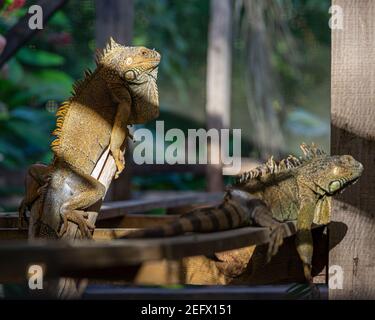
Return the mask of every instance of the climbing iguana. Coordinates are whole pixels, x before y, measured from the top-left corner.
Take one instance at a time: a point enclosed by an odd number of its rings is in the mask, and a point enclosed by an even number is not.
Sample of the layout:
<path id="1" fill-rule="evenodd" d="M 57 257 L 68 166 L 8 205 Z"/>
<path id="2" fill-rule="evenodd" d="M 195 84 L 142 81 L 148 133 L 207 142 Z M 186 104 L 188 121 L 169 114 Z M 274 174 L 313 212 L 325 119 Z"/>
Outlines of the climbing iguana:
<path id="1" fill-rule="evenodd" d="M 20 206 L 19 212 L 21 220 L 25 215 L 25 211 L 34 203 L 39 206 L 37 217 L 32 217 L 29 228 L 31 236 L 57 238 L 66 232 L 68 221 L 76 223 L 79 227 L 82 236 L 91 237 L 90 229 L 95 228 L 85 219 L 87 215 L 83 209 L 88 208 L 104 196 L 105 190 L 104 186 L 90 175 L 102 154 L 109 148 L 115 162 L 118 176 L 125 166 L 122 147 L 128 134 L 127 125 L 142 123 L 156 118 L 159 114 L 158 91 L 156 81 L 160 55 L 157 51 L 141 47 L 126 47 L 117 43 L 111 38 L 103 52 L 97 54 L 95 71 L 86 71 L 84 79 L 75 84 L 73 95 L 58 108 L 56 127 L 52 134 L 57 138 L 50 144 L 54 155 L 53 161 L 49 165 L 35 164 L 30 167 L 26 179 L 26 195 Z"/>
<path id="2" fill-rule="evenodd" d="M 237 181 L 227 188 L 223 201 L 219 206 L 195 210 L 170 223 L 158 227 L 136 231 L 125 238 L 154 237 L 160 237 L 177 235 L 187 232 L 210 232 L 250 225 L 256 225 L 271 228 L 271 233 L 268 254 L 268 259 L 277 252 L 278 247 L 282 244 L 285 230 L 282 222 L 289 221 L 297 221 L 296 247 L 304 267 L 304 273 L 307 280 L 311 283 L 311 268 L 313 248 L 311 229 L 313 223 L 320 225 L 327 224 L 330 218 L 331 197 L 357 181 L 363 170 L 363 166 L 350 155 L 334 156 L 327 155 L 313 144 L 310 146 L 302 144 L 303 157 L 290 156 L 278 162 L 274 161 L 272 157 L 264 164 L 237 177 Z"/>

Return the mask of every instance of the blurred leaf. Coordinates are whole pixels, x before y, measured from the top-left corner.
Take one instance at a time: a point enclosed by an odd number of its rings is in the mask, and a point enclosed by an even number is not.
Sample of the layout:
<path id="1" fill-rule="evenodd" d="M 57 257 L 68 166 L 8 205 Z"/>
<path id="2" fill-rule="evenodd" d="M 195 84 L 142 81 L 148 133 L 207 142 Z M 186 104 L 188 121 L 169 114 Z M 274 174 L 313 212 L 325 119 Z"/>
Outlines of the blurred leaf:
<path id="1" fill-rule="evenodd" d="M 9 120 L 7 125 L 10 130 L 16 135 L 21 138 L 27 143 L 28 143 L 32 145 L 36 143 L 37 142 L 41 144 L 42 146 L 48 144 L 49 137 L 43 132 L 39 130 L 35 130 L 34 126 L 27 122 L 22 120 L 12 119 L 12 121 Z"/>
<path id="2" fill-rule="evenodd" d="M 7 107 L 4 103 L 0 101 L 0 124 L 2 120 L 3 121 L 6 120 L 9 118 L 9 115 Z"/>
<path id="3" fill-rule="evenodd" d="M 2 160 L 0 163 L 1 164 L 11 168 L 16 168 L 20 165 L 19 164 L 24 162 L 24 155 L 21 149 L 19 148 L 15 145 L 9 142 L 4 139 L 0 138 L 0 152 Z"/>
<path id="4" fill-rule="evenodd" d="M 65 99 L 70 96 L 70 92 L 72 87 L 73 79 L 62 71 L 52 70 L 42 70 L 44 71 L 35 72 L 25 77 L 25 83 L 29 89 L 31 94 L 34 94 L 36 97 L 38 102 L 42 103 L 48 100 L 57 100 L 61 101 Z"/>
<path id="5" fill-rule="evenodd" d="M 32 66 L 41 67 L 45 67 L 60 66 L 64 63 L 65 59 L 61 56 L 56 54 L 45 51 L 39 50 L 33 50 L 29 48 L 25 47 L 19 50 L 16 56 L 21 62 Z"/>
<path id="6" fill-rule="evenodd" d="M 12 82 L 19 83 L 22 79 L 24 73 L 22 67 L 17 60 L 18 59 L 11 59 L 8 63 L 9 73 L 8 71 L 9 76 L 8 77 Z"/>
<path id="7" fill-rule="evenodd" d="M 21 105 L 26 105 L 34 98 L 34 94 L 30 92 L 27 90 L 22 90 L 18 89 L 15 93 L 7 97 L 7 99 L 6 99 L 10 108 L 11 109 L 16 108 Z"/>
<path id="8" fill-rule="evenodd" d="M 65 29 L 70 26 L 70 21 L 69 19 L 63 11 L 59 10 L 53 15 L 49 22 L 48 21 L 49 26 L 60 27 Z"/>
<path id="9" fill-rule="evenodd" d="M 43 117 L 42 118 L 41 111 L 39 110 L 35 110 L 25 107 L 18 107 L 10 112 L 10 113 L 14 118 L 18 118 L 18 119 L 27 121 L 31 121 L 37 124 L 39 124 Z"/>

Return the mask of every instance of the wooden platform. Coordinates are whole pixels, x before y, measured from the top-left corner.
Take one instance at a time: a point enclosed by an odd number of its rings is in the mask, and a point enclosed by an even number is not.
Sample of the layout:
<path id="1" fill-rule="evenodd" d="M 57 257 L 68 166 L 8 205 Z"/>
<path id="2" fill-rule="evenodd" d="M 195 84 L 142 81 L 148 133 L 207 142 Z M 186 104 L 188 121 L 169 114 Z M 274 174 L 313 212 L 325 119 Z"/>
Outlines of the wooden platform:
<path id="1" fill-rule="evenodd" d="M 265 228 L 249 227 L 220 232 L 204 234 L 193 234 L 169 238 L 120 240 L 116 239 L 135 229 L 163 224 L 179 217 L 179 215 L 163 215 L 135 214 L 158 208 L 180 208 L 197 204 L 218 202 L 222 198 L 222 193 L 214 194 L 190 192 L 186 193 L 164 195 L 153 193 L 145 195 L 143 199 L 105 203 L 101 211 L 93 237 L 95 241 L 41 241 L 27 241 L 27 230 L 17 230 L 17 214 L 9 213 L 0 217 L 0 283 L 25 281 L 28 265 L 37 264 L 44 266 L 44 275 L 47 279 L 63 277 L 98 279 L 105 282 L 109 280 L 124 283 L 161 285 L 182 283 L 199 284 L 260 284 L 303 281 L 303 274 L 292 236 L 295 232 L 295 223 L 285 224 L 287 232 L 285 243 L 269 264 L 265 263 L 265 250 L 269 241 L 269 230 Z M 324 228 L 318 228 L 314 233 L 315 253 L 314 268 L 317 282 L 326 283 L 325 269 L 327 253 Z M 206 257 L 225 251 L 231 259 L 242 258 L 241 276 L 227 274 L 227 270 L 231 265 L 230 261 L 222 268 L 221 263 Z"/>
<path id="2" fill-rule="evenodd" d="M 29 265 L 38 264 L 48 266 L 46 276 L 54 276 L 73 275 L 86 276 L 79 270 L 99 269 L 104 268 L 139 265 L 143 262 L 167 259 L 174 260 L 190 256 L 204 255 L 269 242 L 269 230 L 265 228 L 254 228 L 248 227 L 228 231 L 205 234 L 195 234 L 169 238 L 147 239 L 116 240 L 108 242 L 100 241 L 46 241 L 38 240 L 26 242 L 18 240 L 4 241 L 0 242 L 0 281 L 4 282 L 23 277 Z M 96 229 L 94 236 L 100 239 L 106 239 L 129 232 L 130 229 Z"/>

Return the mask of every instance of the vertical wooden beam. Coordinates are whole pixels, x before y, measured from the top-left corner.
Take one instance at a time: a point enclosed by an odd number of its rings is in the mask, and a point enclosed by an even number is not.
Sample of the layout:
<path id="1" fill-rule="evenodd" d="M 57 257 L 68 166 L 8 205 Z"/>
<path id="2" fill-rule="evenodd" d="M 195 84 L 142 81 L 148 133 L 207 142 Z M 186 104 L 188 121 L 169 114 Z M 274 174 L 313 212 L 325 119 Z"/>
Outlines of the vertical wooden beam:
<path id="1" fill-rule="evenodd" d="M 375 299 L 375 172 L 374 168 L 375 150 L 375 14 L 375 1 L 367 0 L 334 0 L 333 4 L 341 7 L 343 15 L 343 29 L 332 29 L 332 81 L 331 85 L 332 103 L 332 154 L 351 154 L 364 165 L 364 171 L 359 183 L 334 201 L 332 215 L 332 221 L 340 221 L 347 225 L 348 229 L 343 241 L 336 246 L 330 253 L 329 261 L 330 267 L 335 265 L 341 267 L 343 271 L 343 289 L 330 289 L 329 293 L 330 299 L 344 298 L 353 299 Z M 334 243 L 340 232 L 339 228 L 331 228 L 330 233 L 330 241 Z"/>
<path id="2" fill-rule="evenodd" d="M 231 66 L 231 61 L 232 49 L 231 45 L 232 35 L 232 1 L 228 0 L 211 0 L 210 19 L 208 41 L 207 70 L 207 99 L 206 104 L 207 130 L 212 128 L 219 129 L 229 127 L 230 119 Z M 222 170 L 221 165 L 212 164 L 207 167 L 207 189 L 210 191 L 219 191 L 223 190 Z M 208 156 L 210 160 L 211 154 L 220 154 L 220 146 L 215 143 L 208 143 Z"/>
<path id="3" fill-rule="evenodd" d="M 133 31 L 134 9 L 134 5 L 133 0 L 109 0 L 105 1 L 99 0 L 95 0 L 96 14 L 96 43 L 98 48 L 103 48 L 110 36 L 122 44 L 126 45 L 130 45 L 131 43 Z"/>
<path id="4" fill-rule="evenodd" d="M 105 1 L 101 0 L 95 0 L 96 10 L 96 43 L 98 48 L 103 48 L 110 37 L 112 37 L 118 42 L 124 45 L 131 45 L 133 32 L 134 8 L 134 0 L 109 0 Z M 126 146 L 125 159 L 127 164 L 125 169 L 117 180 L 114 180 L 107 194 L 107 200 L 124 200 L 130 198 L 131 166 L 130 155 L 130 145 L 126 140 Z"/>

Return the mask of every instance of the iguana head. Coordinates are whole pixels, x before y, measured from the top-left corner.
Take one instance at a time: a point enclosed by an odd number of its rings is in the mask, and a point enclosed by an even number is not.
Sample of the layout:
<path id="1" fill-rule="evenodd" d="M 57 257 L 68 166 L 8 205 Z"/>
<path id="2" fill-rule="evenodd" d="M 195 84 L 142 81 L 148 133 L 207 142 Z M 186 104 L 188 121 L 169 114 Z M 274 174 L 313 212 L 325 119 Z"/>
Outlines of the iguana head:
<path id="1" fill-rule="evenodd" d="M 132 98 L 132 111 L 129 120 L 129 124 L 142 123 L 157 118 L 159 113 L 158 89 L 156 84 L 158 68 L 161 57 L 157 51 L 142 47 L 133 47 L 123 46 L 117 43 L 111 38 L 103 53 L 98 55 L 98 65 L 102 65 L 105 78 L 107 82 L 111 82 L 115 84 L 122 84 L 128 87 Z"/>
<path id="2" fill-rule="evenodd" d="M 347 186 L 356 182 L 360 176 L 363 170 L 363 166 L 350 155 L 336 156 L 331 156 L 327 155 L 313 144 L 308 146 L 304 143 L 300 146 L 304 154 L 304 157 L 296 157 L 291 155 L 284 159 L 278 162 L 274 161 L 272 157 L 264 164 L 237 177 L 237 182 L 233 187 L 258 195 L 269 205 L 275 218 L 282 220 L 295 217 L 303 199 L 308 199 L 314 202 L 315 208 L 313 222 L 317 224 L 327 224 L 330 220 L 331 197 L 337 193 L 344 190 Z"/>
<path id="3" fill-rule="evenodd" d="M 305 156 L 298 158 L 291 155 L 284 159 L 278 162 L 274 161 L 272 157 L 264 164 L 237 177 L 237 181 L 236 186 L 245 188 L 251 192 L 256 192 L 270 185 L 272 186 L 280 181 L 285 180 L 291 177 L 298 179 L 299 183 L 309 188 L 317 194 L 331 196 L 341 191 L 349 185 L 355 183 L 360 176 L 363 170 L 362 164 L 349 155 L 335 156 L 331 156 L 327 155 L 313 144 L 311 146 L 304 143 L 300 146 Z"/>
<path id="4" fill-rule="evenodd" d="M 348 186 L 356 182 L 362 174 L 363 168 L 362 164 L 349 155 L 335 156 L 329 156 L 326 155 L 312 158 L 310 162 L 305 164 L 301 171 L 302 175 L 299 177 L 305 185 L 309 186 L 312 190 L 318 194 L 331 196 L 343 191 Z"/>

